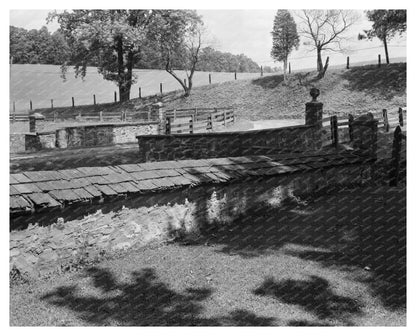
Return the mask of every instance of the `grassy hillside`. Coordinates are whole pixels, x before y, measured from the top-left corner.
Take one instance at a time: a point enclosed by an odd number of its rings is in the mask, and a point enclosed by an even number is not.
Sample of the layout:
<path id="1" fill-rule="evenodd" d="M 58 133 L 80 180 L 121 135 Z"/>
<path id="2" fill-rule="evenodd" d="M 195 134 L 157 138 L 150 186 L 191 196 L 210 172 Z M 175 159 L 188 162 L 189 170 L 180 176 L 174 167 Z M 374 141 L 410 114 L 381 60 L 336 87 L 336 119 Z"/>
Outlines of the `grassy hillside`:
<path id="1" fill-rule="evenodd" d="M 133 99 L 129 102 L 96 106 L 90 106 L 78 107 L 83 110 L 110 111 L 139 109 L 160 100 L 164 102 L 167 109 L 180 108 L 211 107 L 218 107 L 233 106 L 239 119 L 252 120 L 297 118 L 304 117 L 304 104 L 310 100 L 309 91 L 312 86 L 320 89 L 321 94 L 318 100 L 324 103 L 324 113 L 343 115 L 350 113 L 359 114 L 371 111 L 379 111 L 384 108 L 391 110 L 396 109 L 400 106 L 406 106 L 406 62 L 379 67 L 371 65 L 367 66 L 354 67 L 349 70 L 343 69 L 330 70 L 322 80 L 316 80 L 314 72 L 295 73 L 291 75 L 287 84 L 283 83 L 283 75 L 275 75 L 253 79 L 227 82 L 194 88 L 190 97 L 184 98 L 181 91 L 173 92 L 163 96 L 155 96 L 144 99 Z M 40 111 L 46 114 L 51 113 L 50 109 Z M 68 113 L 74 110 L 67 108 Z"/>
<path id="2" fill-rule="evenodd" d="M 29 100 L 33 101 L 33 108 L 41 108 L 50 107 L 52 98 L 55 107 L 71 105 L 71 97 L 75 98 L 75 105 L 93 104 L 93 95 L 95 94 L 97 103 L 109 103 L 114 102 L 114 91 L 118 91 L 117 85 L 110 81 L 104 80 L 94 67 L 87 67 L 87 76 L 83 79 L 75 77 L 73 69 L 69 68 L 65 82 L 61 76 L 60 66 L 52 65 L 14 64 L 10 67 L 10 112 L 15 101 L 16 111 L 20 113 L 26 112 L 29 108 Z M 139 86 L 143 97 L 159 93 L 160 83 L 163 83 L 163 92 L 175 91 L 181 88 L 178 82 L 164 70 L 140 70 L 134 69 L 137 82 L 131 88 L 131 98 L 139 98 Z M 194 75 L 194 87 L 209 84 L 209 72 L 196 71 Z M 218 83 L 234 80 L 234 73 L 221 73 L 211 72 L 212 83 Z M 237 73 L 238 80 L 257 78 L 259 73 Z M 179 78 L 186 78 L 184 71 L 178 71 Z"/>

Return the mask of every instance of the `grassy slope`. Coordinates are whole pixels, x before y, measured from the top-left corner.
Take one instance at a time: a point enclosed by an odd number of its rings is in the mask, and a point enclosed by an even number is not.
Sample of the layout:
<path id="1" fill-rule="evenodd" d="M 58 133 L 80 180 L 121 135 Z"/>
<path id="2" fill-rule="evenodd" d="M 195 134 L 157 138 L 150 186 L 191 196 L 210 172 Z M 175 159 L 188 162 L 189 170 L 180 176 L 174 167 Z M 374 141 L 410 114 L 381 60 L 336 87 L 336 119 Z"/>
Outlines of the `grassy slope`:
<path id="1" fill-rule="evenodd" d="M 167 109 L 177 108 L 218 107 L 233 106 L 239 119 L 253 120 L 291 118 L 302 118 L 304 114 L 304 103 L 310 100 L 309 89 L 314 86 L 322 90 L 319 98 L 324 104 L 324 113 L 344 115 L 350 113 L 359 114 L 374 110 L 379 111 L 383 108 L 393 110 L 406 105 L 406 63 L 400 63 L 378 68 L 374 65 L 355 67 L 349 70 L 343 69 L 330 70 L 322 80 L 317 81 L 313 72 L 292 74 L 286 86 L 281 75 L 262 77 L 252 80 L 240 80 L 194 88 L 190 97 L 183 98 L 180 91 L 168 94 L 163 97 Z M 157 101 L 160 97 L 154 96 L 141 100 L 135 99 L 123 104 L 109 104 L 105 106 L 89 106 L 79 107 L 84 110 L 109 111 L 137 109 Z M 44 110 L 45 114 L 51 110 Z"/>

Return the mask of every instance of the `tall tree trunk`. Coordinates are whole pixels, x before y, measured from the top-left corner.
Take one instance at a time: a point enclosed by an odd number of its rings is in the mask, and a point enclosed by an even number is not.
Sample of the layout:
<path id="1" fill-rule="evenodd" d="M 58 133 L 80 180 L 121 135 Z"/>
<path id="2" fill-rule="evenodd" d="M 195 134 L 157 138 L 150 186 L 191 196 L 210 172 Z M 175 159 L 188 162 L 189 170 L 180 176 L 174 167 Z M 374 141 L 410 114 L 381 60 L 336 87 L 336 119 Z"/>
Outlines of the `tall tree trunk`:
<path id="1" fill-rule="evenodd" d="M 283 66 L 284 78 L 284 83 L 288 82 L 287 81 L 287 58 L 285 58 L 283 62 Z"/>
<path id="2" fill-rule="evenodd" d="M 318 73 L 321 73 L 323 69 L 323 66 L 321 52 L 321 48 L 319 47 L 317 47 L 317 69 Z"/>
<path id="3" fill-rule="evenodd" d="M 389 64 L 389 56 L 388 52 L 387 39 L 386 34 L 383 38 L 383 42 L 385 51 L 386 63 Z"/>

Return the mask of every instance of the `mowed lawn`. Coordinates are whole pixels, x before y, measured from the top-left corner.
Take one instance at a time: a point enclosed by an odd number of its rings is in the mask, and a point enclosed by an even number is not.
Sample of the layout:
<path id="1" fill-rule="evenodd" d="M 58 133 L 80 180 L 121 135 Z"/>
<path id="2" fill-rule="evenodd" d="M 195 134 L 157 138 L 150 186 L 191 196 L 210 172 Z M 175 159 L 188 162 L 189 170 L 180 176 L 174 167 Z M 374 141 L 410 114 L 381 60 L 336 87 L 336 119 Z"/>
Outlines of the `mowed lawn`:
<path id="1" fill-rule="evenodd" d="M 61 274 L 49 279 L 11 286 L 10 325 L 17 326 L 52 325 L 56 326 L 121 325 L 141 326 L 146 325 L 212 325 L 263 326 L 402 325 L 406 324 L 405 230 L 406 214 L 405 189 L 381 188 L 346 190 L 308 200 L 304 203 L 293 202 L 277 209 L 268 207 L 255 210 L 231 224 L 203 229 L 199 238 L 185 239 L 173 243 L 132 250 L 76 272 Z"/>

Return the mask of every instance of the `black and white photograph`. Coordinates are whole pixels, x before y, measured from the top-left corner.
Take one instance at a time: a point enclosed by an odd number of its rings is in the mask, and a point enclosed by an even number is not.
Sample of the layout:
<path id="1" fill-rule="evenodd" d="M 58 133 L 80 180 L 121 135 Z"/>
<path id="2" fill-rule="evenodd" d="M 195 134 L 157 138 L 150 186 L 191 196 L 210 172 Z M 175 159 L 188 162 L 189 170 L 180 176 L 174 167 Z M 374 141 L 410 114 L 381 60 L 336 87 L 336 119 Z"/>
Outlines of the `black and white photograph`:
<path id="1" fill-rule="evenodd" d="M 84 10 L 70 3 L 36 9 L 8 9 L 8 81 L 9 125 L 9 138 L 4 140 L 4 180 L 8 182 L 9 223 L 4 245 L 8 247 L 7 303 L 9 327 L 118 327 L 278 327 L 407 327 L 413 323 L 408 316 L 408 250 L 410 222 L 407 215 L 407 23 L 411 10 L 399 4 L 368 3 L 369 9 L 323 8 L 312 2 L 292 10 L 290 2 L 268 3 L 268 8 L 247 8 L 235 1 L 231 8 L 182 7 L 173 2 L 163 5 L 139 2 L 118 10 L 125 4 L 95 4 Z"/>

